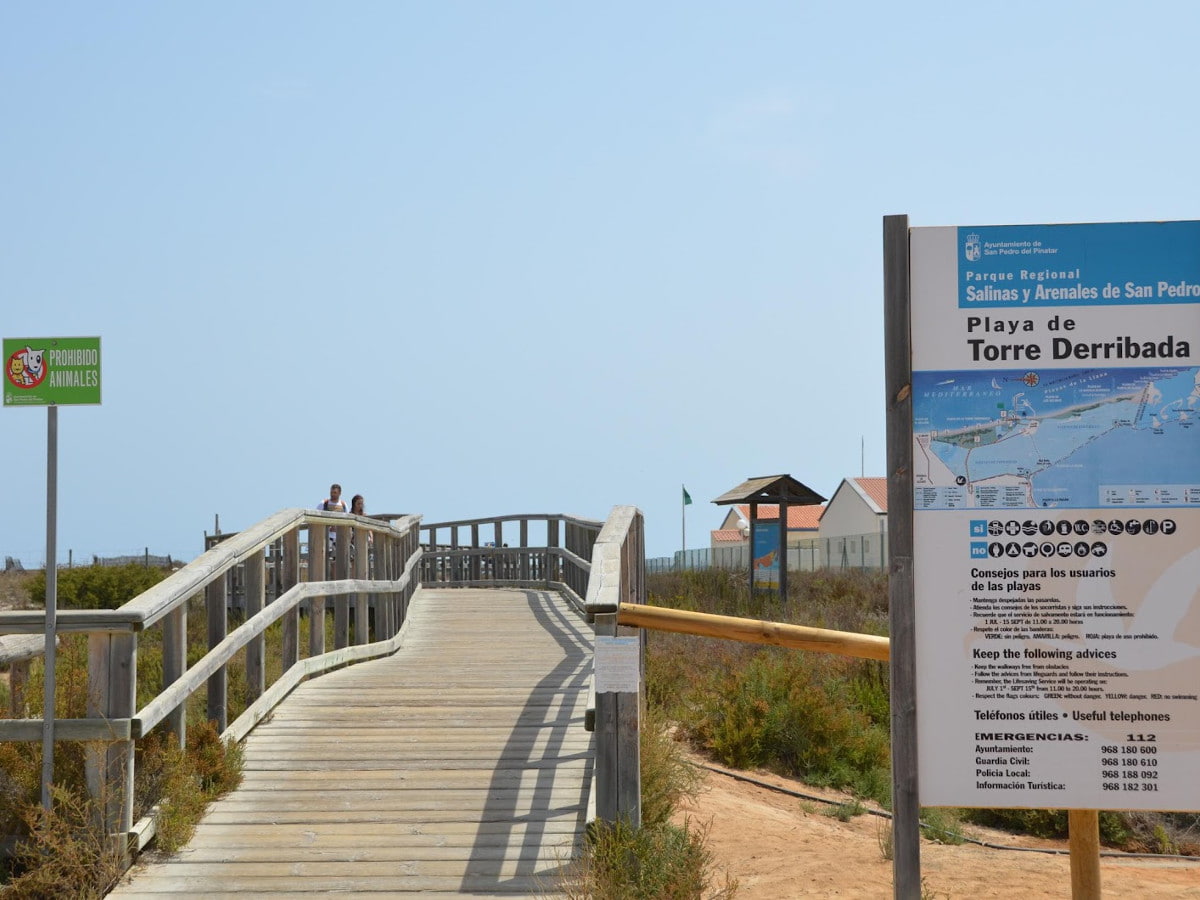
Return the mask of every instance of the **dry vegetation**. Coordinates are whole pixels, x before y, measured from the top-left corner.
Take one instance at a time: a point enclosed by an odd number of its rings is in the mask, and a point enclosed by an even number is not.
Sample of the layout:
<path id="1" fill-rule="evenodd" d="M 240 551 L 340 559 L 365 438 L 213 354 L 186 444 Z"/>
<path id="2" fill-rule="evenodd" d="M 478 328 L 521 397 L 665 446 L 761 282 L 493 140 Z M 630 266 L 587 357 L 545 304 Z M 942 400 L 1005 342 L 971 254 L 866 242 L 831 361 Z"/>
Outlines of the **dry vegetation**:
<path id="1" fill-rule="evenodd" d="M 85 745 L 76 741 L 56 743 L 52 811 L 41 809 L 41 745 L 37 743 L 0 743 L 0 835 L 17 838 L 15 857 L 0 863 L 0 895 L 6 898 L 101 897 L 120 874 L 120 861 L 101 831 L 97 810 L 87 793 L 84 763 Z M 204 697 L 197 694 L 188 705 L 188 745 L 185 753 L 174 739 L 159 730 L 136 742 L 135 821 L 158 806 L 156 844 L 165 850 L 185 844 L 208 803 L 234 787 L 240 779 L 241 748 L 221 742 L 214 727 L 205 720 Z M 165 576 L 166 572 L 134 566 L 109 568 L 87 567 L 64 571 L 60 577 L 59 598 L 61 608 L 115 608 Z M 56 670 L 56 715 L 62 719 L 86 716 L 87 684 L 87 635 L 67 634 L 60 638 Z M 161 680 L 161 629 L 150 629 L 139 640 L 139 705 L 149 701 Z M 0 578 L 4 608 L 37 608 L 45 586 L 44 573 L 4 573 Z M 42 716 L 44 670 L 39 659 L 32 662 L 25 699 L 30 717 Z M 190 648 L 201 654 L 205 645 L 204 616 L 191 616 Z M 244 709 L 244 677 L 240 669 L 231 670 L 230 704 Z M 0 681 L 0 716 L 9 715 L 7 685 Z"/>

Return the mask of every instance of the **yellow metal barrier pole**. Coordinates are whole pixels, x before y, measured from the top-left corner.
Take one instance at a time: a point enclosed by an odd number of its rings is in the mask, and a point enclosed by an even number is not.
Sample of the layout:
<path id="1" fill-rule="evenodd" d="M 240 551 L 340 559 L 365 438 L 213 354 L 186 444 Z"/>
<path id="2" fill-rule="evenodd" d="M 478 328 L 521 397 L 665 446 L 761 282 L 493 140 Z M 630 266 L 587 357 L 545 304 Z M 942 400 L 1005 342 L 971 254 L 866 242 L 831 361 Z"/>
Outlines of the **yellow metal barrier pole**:
<path id="1" fill-rule="evenodd" d="M 618 623 L 657 630 L 720 638 L 885 661 L 889 659 L 890 645 L 888 638 L 795 625 L 657 607 L 638 604 L 620 603 L 618 609 Z"/>

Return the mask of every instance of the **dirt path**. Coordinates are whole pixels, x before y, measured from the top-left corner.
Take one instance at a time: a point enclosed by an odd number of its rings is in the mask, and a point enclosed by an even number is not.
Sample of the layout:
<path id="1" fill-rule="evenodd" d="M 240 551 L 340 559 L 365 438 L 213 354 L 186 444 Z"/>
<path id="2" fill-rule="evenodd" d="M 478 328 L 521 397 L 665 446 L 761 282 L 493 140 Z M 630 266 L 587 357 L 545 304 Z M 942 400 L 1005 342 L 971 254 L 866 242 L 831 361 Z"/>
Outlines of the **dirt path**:
<path id="1" fill-rule="evenodd" d="M 886 842 L 888 820 L 863 814 L 844 822 L 825 814 L 830 806 L 789 796 L 710 771 L 703 791 L 686 812 L 695 823 L 710 822 L 709 843 L 718 863 L 739 880 L 738 900 L 781 900 L 795 897 L 890 898 L 892 894 L 892 862 L 884 858 L 881 842 Z M 1070 896 L 1069 857 L 1041 853 L 997 850 L 970 844 L 953 846 L 921 841 L 921 869 L 927 897 L 945 900 L 1065 898 Z M 1101 862 L 1102 885 L 1106 898 L 1200 898 L 1200 862 L 1103 858 Z M 1031 839 L 971 826 L 970 836 L 995 844 L 1065 849 L 1065 842 Z M 753 778 L 803 793 L 840 800 L 841 795 L 768 774 L 753 772 Z"/>

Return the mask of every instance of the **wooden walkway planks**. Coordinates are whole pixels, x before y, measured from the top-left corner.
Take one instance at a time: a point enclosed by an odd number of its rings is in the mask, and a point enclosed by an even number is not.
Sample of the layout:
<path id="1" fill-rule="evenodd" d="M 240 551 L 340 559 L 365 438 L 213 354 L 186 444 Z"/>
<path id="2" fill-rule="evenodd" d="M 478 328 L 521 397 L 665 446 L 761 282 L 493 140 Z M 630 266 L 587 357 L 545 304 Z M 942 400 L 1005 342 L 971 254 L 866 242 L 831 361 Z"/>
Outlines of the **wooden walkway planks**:
<path id="1" fill-rule="evenodd" d="M 391 657 L 342 669 L 300 685 L 246 740 L 243 784 L 210 808 L 188 847 L 168 859 L 137 866 L 110 897 L 137 898 L 159 895 L 296 897 L 321 893 L 367 897 L 418 892 L 431 896 L 469 893 L 476 897 L 546 896 L 554 891 L 556 873 L 568 862 L 584 825 L 592 768 L 591 735 L 583 729 L 591 668 L 591 631 L 581 617 L 559 595 L 535 590 L 421 589 L 413 599 L 400 651 Z"/>

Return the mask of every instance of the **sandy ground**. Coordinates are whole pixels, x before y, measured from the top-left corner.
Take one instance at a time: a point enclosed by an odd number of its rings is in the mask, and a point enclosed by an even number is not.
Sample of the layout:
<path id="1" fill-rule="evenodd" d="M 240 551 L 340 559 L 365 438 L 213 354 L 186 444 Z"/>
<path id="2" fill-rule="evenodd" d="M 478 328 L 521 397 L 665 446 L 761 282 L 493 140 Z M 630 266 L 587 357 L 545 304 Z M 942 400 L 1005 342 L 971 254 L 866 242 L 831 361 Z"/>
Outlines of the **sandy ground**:
<path id="1" fill-rule="evenodd" d="M 771 791 L 717 772 L 709 772 L 704 789 L 685 812 L 695 824 L 709 823 L 709 844 L 718 865 L 738 879 L 740 900 L 781 900 L 796 897 L 884 898 L 892 897 L 892 863 L 882 855 L 889 822 L 873 815 L 861 815 L 844 822 L 825 814 L 831 806 Z M 958 900 L 981 898 L 1070 898 L 1069 856 L 986 848 L 974 844 L 944 845 L 922 840 L 921 865 L 925 897 Z M 1200 858 L 1193 862 L 1101 857 L 1102 888 L 1105 898 L 1200 898 Z M 1028 838 L 971 826 L 969 836 L 989 843 L 1027 847 L 1066 849 L 1066 843 Z M 753 778 L 805 794 L 841 800 L 841 795 L 765 773 L 749 773 Z"/>

